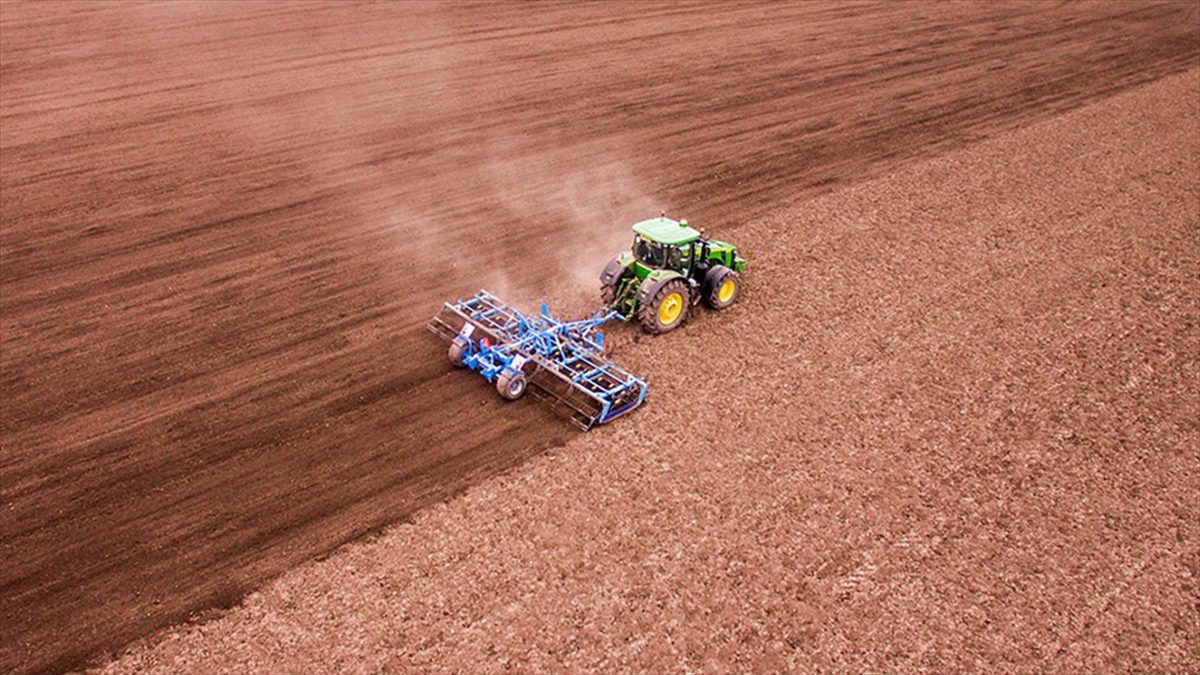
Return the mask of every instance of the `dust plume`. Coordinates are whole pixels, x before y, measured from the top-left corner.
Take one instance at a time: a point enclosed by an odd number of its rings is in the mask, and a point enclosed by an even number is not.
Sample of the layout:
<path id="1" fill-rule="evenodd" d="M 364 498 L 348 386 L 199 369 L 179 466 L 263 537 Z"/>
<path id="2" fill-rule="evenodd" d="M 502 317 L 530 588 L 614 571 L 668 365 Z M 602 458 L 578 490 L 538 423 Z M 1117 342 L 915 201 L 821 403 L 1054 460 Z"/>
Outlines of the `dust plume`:
<path id="1" fill-rule="evenodd" d="M 269 71 L 273 55 L 252 41 L 236 45 L 264 68 L 243 78 L 213 78 L 207 64 L 178 55 L 160 67 L 175 70 L 175 80 L 198 83 L 186 104 L 202 108 L 224 103 L 207 117 L 208 132 L 232 153 L 276 157 L 270 180 L 302 185 L 304 191 L 330 205 L 326 227 L 353 264 L 377 267 L 381 294 L 394 296 L 415 313 L 430 314 L 436 307 L 418 307 L 412 288 L 439 289 L 447 301 L 484 287 L 520 307 L 534 311 L 543 299 L 562 314 L 590 313 L 598 307 L 598 275 L 610 257 L 629 248 L 631 224 L 666 209 L 651 178 L 655 172 L 637 163 L 638 147 L 620 136 L 582 142 L 568 115 L 534 106 L 510 112 L 514 104 L 502 73 L 490 72 L 483 81 L 463 78 L 504 57 L 460 39 L 463 28 L 442 5 L 370 6 L 383 15 L 405 14 L 402 32 L 376 33 L 368 26 L 352 36 L 333 31 L 293 36 L 282 48 L 297 64 L 283 77 Z M 210 17 L 230 11 L 222 4 L 139 7 L 138 18 L 147 26 Z M 328 54 L 352 42 L 362 56 L 352 67 Z M 217 37 L 219 29 L 199 20 L 188 30 L 201 42 Z M 339 6 L 321 6 L 331 24 L 342 17 Z M 509 118 L 503 126 L 479 123 L 502 113 Z"/>
<path id="2" fill-rule="evenodd" d="M 493 155 L 483 169 L 492 190 L 492 201 L 515 220 L 536 225 L 536 238 L 518 242 L 519 249 L 505 257 L 519 266 L 523 281 L 537 286 L 542 296 L 576 312 L 597 309 L 600 270 L 613 255 L 629 248 L 631 223 L 657 214 L 660 208 L 630 164 L 620 145 L 597 148 L 597 144 L 561 147 L 530 154 L 504 153 L 505 143 L 493 145 Z M 511 289 L 523 300 L 522 288 Z"/>

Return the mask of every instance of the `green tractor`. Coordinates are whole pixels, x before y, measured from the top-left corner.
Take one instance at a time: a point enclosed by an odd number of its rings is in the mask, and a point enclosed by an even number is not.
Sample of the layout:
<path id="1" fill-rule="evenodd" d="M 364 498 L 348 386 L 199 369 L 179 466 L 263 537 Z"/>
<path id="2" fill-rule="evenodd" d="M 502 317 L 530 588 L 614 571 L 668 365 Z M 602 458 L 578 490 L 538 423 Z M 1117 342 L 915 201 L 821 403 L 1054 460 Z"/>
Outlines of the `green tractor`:
<path id="1" fill-rule="evenodd" d="M 675 221 L 664 216 L 639 222 L 632 227 L 635 235 L 631 252 L 619 254 L 607 264 L 601 275 L 603 302 L 629 320 L 636 316 L 645 331 L 652 334 L 665 333 L 683 324 L 691 307 L 702 301 L 711 308 L 722 311 L 734 302 L 740 290 L 739 272 L 744 270 L 746 263 L 732 244 L 710 239 L 702 231 L 691 228 L 685 220 Z"/>

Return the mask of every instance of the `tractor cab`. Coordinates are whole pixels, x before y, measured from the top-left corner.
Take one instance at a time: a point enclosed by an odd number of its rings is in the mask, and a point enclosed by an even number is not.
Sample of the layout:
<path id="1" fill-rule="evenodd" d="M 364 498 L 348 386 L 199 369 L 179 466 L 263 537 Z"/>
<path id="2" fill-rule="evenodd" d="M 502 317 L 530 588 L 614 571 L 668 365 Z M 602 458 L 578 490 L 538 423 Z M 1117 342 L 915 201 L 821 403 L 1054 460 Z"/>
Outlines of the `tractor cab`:
<path id="1" fill-rule="evenodd" d="M 605 305 L 615 310 L 625 319 L 637 318 L 647 332 L 662 333 L 681 325 L 686 317 L 689 307 L 702 301 L 712 309 L 725 309 L 734 301 L 740 281 L 738 275 L 745 267 L 745 261 L 731 244 L 707 238 L 702 232 L 689 226 L 686 220 L 674 220 L 663 216 L 633 224 L 634 237 L 631 252 L 619 254 L 611 260 L 600 275 L 602 297 Z"/>
<path id="2" fill-rule="evenodd" d="M 640 265 L 653 269 L 664 269 L 684 272 L 690 267 L 695 255 L 696 242 L 701 239 L 701 233 L 687 225 L 687 220 L 677 221 L 664 217 L 636 223 L 633 227 L 635 235 L 632 250 L 634 257 Z M 644 278 L 644 273 L 637 276 Z"/>
<path id="3" fill-rule="evenodd" d="M 638 234 L 634 240 L 632 250 L 635 258 L 640 264 L 654 268 L 662 268 L 666 266 L 669 255 L 667 246 L 645 238 Z"/>

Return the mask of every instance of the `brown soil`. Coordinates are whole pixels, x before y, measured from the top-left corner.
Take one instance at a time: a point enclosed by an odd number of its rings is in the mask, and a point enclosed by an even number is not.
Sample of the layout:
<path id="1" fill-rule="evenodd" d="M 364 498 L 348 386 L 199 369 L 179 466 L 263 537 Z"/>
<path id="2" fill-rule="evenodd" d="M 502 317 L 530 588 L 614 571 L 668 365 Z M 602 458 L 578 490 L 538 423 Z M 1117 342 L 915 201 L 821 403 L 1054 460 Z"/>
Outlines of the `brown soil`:
<path id="1" fill-rule="evenodd" d="M 230 605 L 261 582 L 539 454 L 574 435 L 535 405 L 502 406 L 479 380 L 448 372 L 442 349 L 419 325 L 443 300 L 485 284 L 520 301 L 548 294 L 572 307 L 609 251 L 625 242 L 628 222 L 665 204 L 766 252 L 774 246 L 748 221 L 792 202 L 1046 117 L 1198 63 L 1200 16 L 1191 5 L 777 5 L 636 7 L 613 17 L 604 4 L 554 7 L 292 4 L 39 5 L 0 4 L 0 550 L 0 670 L 62 670 L 203 610 Z M 652 406 L 591 444 L 632 437 L 673 409 L 671 382 L 657 376 Z M 627 350 L 630 364 L 657 375 L 656 344 Z M 747 390 L 730 384 L 721 395 L 735 419 Z M 818 218 L 788 235 L 832 236 Z M 812 284 L 802 265 L 780 293 Z M 830 331 L 839 323 L 814 313 L 805 328 Z M 738 324 L 750 319 L 756 296 L 750 293 Z"/>
<path id="2" fill-rule="evenodd" d="M 724 315 L 703 315 L 669 338 L 625 340 L 619 358 L 652 378 L 654 400 L 632 419 L 589 433 L 368 542 L 292 570 L 216 622 L 179 629 L 111 664 L 109 672 L 449 671 L 472 672 L 896 671 L 901 672 L 1194 672 L 1200 668 L 1200 503 L 1200 68 L 1097 105 L 748 223 L 738 234 L 754 257 L 744 297 Z"/>

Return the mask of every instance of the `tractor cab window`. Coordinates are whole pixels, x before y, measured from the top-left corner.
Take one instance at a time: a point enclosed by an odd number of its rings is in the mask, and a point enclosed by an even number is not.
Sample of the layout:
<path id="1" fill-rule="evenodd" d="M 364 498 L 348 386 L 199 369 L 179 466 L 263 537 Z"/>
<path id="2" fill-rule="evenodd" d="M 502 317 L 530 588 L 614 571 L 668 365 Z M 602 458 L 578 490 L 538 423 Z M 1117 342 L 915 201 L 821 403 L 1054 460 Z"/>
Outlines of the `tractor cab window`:
<path id="1" fill-rule="evenodd" d="M 666 247 L 667 257 L 667 267 L 671 269 L 678 269 L 682 268 L 681 250 L 675 246 Z"/>
<path id="2" fill-rule="evenodd" d="M 661 244 L 651 241 L 640 236 L 637 236 L 634 241 L 633 252 L 638 261 L 649 266 L 659 268 L 663 267 L 666 260 L 666 252 Z"/>
<path id="3" fill-rule="evenodd" d="M 691 243 L 686 246 L 682 245 L 678 247 L 679 254 L 681 258 L 680 264 L 676 267 L 680 271 L 687 271 L 689 272 L 695 268 L 696 260 L 696 255 L 698 251 L 695 243 Z"/>

